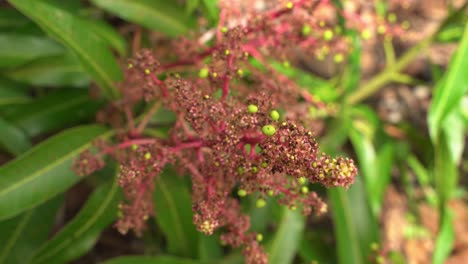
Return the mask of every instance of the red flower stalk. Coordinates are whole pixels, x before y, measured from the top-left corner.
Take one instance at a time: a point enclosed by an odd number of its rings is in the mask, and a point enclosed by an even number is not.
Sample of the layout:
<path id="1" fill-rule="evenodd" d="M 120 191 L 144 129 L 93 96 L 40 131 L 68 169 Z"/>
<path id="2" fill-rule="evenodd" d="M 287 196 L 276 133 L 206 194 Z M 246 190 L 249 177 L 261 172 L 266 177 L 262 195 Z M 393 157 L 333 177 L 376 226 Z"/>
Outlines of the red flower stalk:
<path id="1" fill-rule="evenodd" d="M 108 153 L 121 164 L 119 183 L 124 191 L 125 199 L 119 207 L 122 214 L 116 225 L 120 232 L 125 233 L 132 228 L 138 235 L 145 229 L 145 220 L 153 214 L 151 195 L 158 176 L 167 164 L 176 165 L 190 175 L 192 183 L 193 220 L 199 231 L 209 235 L 222 226 L 225 233 L 220 237 L 224 243 L 236 247 L 243 246 L 247 263 L 267 263 L 267 257 L 250 228 L 249 218 L 241 213 L 238 198 L 231 195 L 235 190 L 241 197 L 250 194 L 258 196 L 257 206 L 264 207 L 266 195 L 277 197 L 277 201 L 293 209 L 301 207 L 304 214 L 326 212 L 326 206 L 315 192 L 308 191 L 307 183 L 317 183 L 327 187 L 348 187 L 353 183 L 357 170 L 352 160 L 340 157 L 334 158 L 320 152 L 313 132 L 306 128 L 307 118 L 293 106 L 299 104 L 313 105 L 321 109 L 324 105 L 292 81 L 269 66 L 269 61 L 276 59 L 287 63 L 292 50 L 299 48 L 308 53 L 323 55 L 324 46 L 331 53 L 345 55 L 348 50 L 347 39 L 336 25 L 339 13 L 348 17 L 349 25 L 361 26 L 360 10 L 356 6 L 340 11 L 328 1 L 298 0 L 294 1 L 269 1 L 264 10 L 254 10 L 251 6 L 235 5 L 221 0 L 220 24 L 213 44 L 201 43 L 195 39 L 182 38 L 173 43 L 171 52 L 161 52 L 179 60 L 160 64 L 152 51 L 143 50 L 130 60 L 125 75 L 125 81 L 121 85 L 122 99 L 100 115 L 101 119 L 107 117 L 120 132 L 115 145 L 98 144 L 99 152 L 94 158 L 88 150 L 75 163 L 74 168 L 81 176 L 103 167 L 102 156 Z M 145 129 L 151 125 L 151 117 L 161 107 L 173 112 L 177 118 L 167 138 L 145 137 Z M 153 105 L 138 123 L 133 116 L 142 100 Z M 281 110 L 296 118 L 285 120 L 280 115 Z M 263 69 L 253 65 L 255 61 L 263 63 Z"/>

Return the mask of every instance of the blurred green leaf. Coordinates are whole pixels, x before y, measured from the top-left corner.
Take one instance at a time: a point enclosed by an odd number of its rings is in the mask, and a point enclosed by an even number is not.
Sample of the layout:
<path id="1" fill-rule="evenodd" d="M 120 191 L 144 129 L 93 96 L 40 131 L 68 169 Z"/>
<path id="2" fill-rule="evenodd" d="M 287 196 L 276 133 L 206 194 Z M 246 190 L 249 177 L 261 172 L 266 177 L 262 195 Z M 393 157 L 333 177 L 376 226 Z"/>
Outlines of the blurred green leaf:
<path id="1" fill-rule="evenodd" d="M 325 237 L 329 236 L 328 230 L 319 230 L 317 228 L 312 230 L 304 230 L 308 233 L 305 233 L 303 239 L 301 240 L 299 252 L 302 259 L 307 263 L 312 263 L 315 261 L 322 264 L 329 263 L 336 263 L 335 252 L 332 244 L 325 241 Z"/>
<path id="2" fill-rule="evenodd" d="M 192 17 L 188 17 L 184 15 L 183 9 L 177 6 L 176 2 L 170 1 L 135 0 L 91 0 L 92 3 L 126 20 L 136 23 L 154 30 L 157 30 L 165 33 L 170 36 L 177 36 L 187 32 L 195 25 L 195 21 Z"/>
<path id="3" fill-rule="evenodd" d="M 298 211 L 293 211 L 283 206 L 282 210 L 282 214 L 278 229 L 272 240 L 266 247 L 270 264 L 287 264 L 292 262 L 299 248 L 299 244 L 302 237 L 305 224 L 304 216 Z"/>
<path id="4" fill-rule="evenodd" d="M 171 170 L 165 170 L 156 182 L 156 186 L 153 197 L 154 199 L 156 215 L 156 221 L 166 237 L 168 244 L 168 252 L 172 254 L 176 254 L 182 256 L 193 257 L 197 256 L 197 244 L 198 234 L 192 221 L 192 217 L 191 198 L 189 189 L 181 177 Z"/>
<path id="5" fill-rule="evenodd" d="M 14 216 L 24 211 L 40 204 L 63 192 L 81 179 L 70 170 L 73 159 L 82 151 L 90 146 L 90 142 L 100 136 L 104 135 L 108 131 L 104 127 L 95 125 L 83 126 L 68 130 L 49 139 L 41 143 L 32 149 L 16 159 L 0 167 L 0 206 L 0 219 L 6 219 Z"/>
<path id="6" fill-rule="evenodd" d="M 16 10 L 11 8 L 2 8 L 4 7 L 0 8 L 0 28 L 4 29 L 11 28 L 16 28 L 24 26 L 29 23 L 29 20 Z"/>
<path id="7" fill-rule="evenodd" d="M 113 222 L 117 217 L 117 207 L 118 203 L 121 199 L 121 194 L 119 186 L 115 177 L 112 183 L 103 184 L 95 190 L 78 214 L 62 229 L 50 240 L 44 244 L 35 254 L 33 258 L 33 263 L 68 263 L 87 252 L 93 247 L 100 235 L 103 229 Z"/>
<path id="8" fill-rule="evenodd" d="M 320 100 L 327 102 L 331 102 L 336 100 L 339 96 L 339 93 L 332 81 L 328 81 L 317 76 L 311 73 L 292 67 L 287 64 L 283 64 L 276 62 L 272 62 L 272 66 L 281 73 L 285 75 L 291 79 L 297 81 L 298 85 L 302 87 L 308 91 Z"/>
<path id="9" fill-rule="evenodd" d="M 103 103 L 90 100 L 87 91 L 79 90 L 62 90 L 38 99 L 30 103 L 18 108 L 12 109 L 4 114 L 4 118 L 11 123 L 25 131 L 29 136 L 33 137 L 37 135 L 50 132 L 59 129 L 81 124 L 86 121 L 94 119 L 95 113 Z"/>
<path id="10" fill-rule="evenodd" d="M 444 120 L 453 109 L 460 104 L 459 103 L 463 96 L 468 90 L 468 74 L 466 74 L 466 69 L 468 69 L 468 22 L 465 26 L 464 35 L 457 51 L 454 55 L 451 61 L 446 74 L 442 80 L 438 82 L 434 92 L 434 94 L 429 111 L 428 117 L 429 131 L 433 142 L 437 144 L 438 140 L 438 136 L 442 128 Z"/>
<path id="11" fill-rule="evenodd" d="M 161 264 L 201 264 L 206 262 L 201 262 L 196 260 L 186 259 L 170 256 L 124 256 L 108 260 L 102 264 L 156 264 L 154 263 Z"/>
<path id="12" fill-rule="evenodd" d="M 45 0 L 9 0 L 9 2 L 19 10 L 38 24 L 42 29 L 55 38 L 75 53 L 84 67 L 100 86 L 104 94 L 109 98 L 114 98 L 118 97 L 118 92 L 114 83 L 122 79 L 122 74 L 118 65 L 110 50 L 106 46 L 95 34 L 89 33 L 91 31 L 81 19 L 55 5 Z"/>
<path id="13" fill-rule="evenodd" d="M 218 5 L 218 0 L 202 0 L 204 8 L 205 8 L 206 12 L 214 22 L 215 21 L 218 19 L 219 12 Z"/>
<path id="14" fill-rule="evenodd" d="M 30 148 L 31 144 L 30 140 L 26 134 L 20 129 L 19 129 L 13 125 L 1 118 L 0 119 L 0 147 L 2 147 L 10 153 L 14 155 L 18 155 L 24 152 Z"/>
<path id="15" fill-rule="evenodd" d="M 0 106 L 25 103 L 31 101 L 31 97 L 27 94 L 25 85 L 16 82 L 0 77 Z"/>
<path id="16" fill-rule="evenodd" d="M 441 264 L 445 263 L 446 258 L 450 255 L 452 250 L 455 239 L 455 236 L 453 224 L 453 212 L 449 209 L 447 209 L 440 219 L 442 219 L 441 228 L 436 241 L 435 250 L 433 254 L 432 264 Z"/>
<path id="17" fill-rule="evenodd" d="M 63 201 L 63 196 L 59 196 L 53 199 L 52 199 L 32 210 L 28 211 L 17 217 L 0 222 L 0 241 L 3 241 L 0 245 L 0 263 L 6 263 L 10 264 L 19 263 L 29 263 L 35 250 L 45 242 L 50 234 L 56 218 L 57 212 Z"/>
<path id="18" fill-rule="evenodd" d="M 185 10 L 187 15 L 189 15 L 193 13 L 198 7 L 200 3 L 199 4 L 199 0 L 187 0 L 185 6 Z"/>
<path id="19" fill-rule="evenodd" d="M 89 77 L 83 69 L 78 60 L 73 54 L 66 54 L 50 57 L 41 58 L 11 70 L 6 71 L 4 75 L 10 79 L 23 82 L 35 86 L 60 87 L 65 86 L 84 87 L 89 85 L 90 83 Z"/>
<path id="20" fill-rule="evenodd" d="M 113 27 L 107 23 L 102 20 L 95 20 L 90 19 L 83 21 L 87 23 L 87 27 L 91 28 L 96 34 L 98 36 L 104 40 L 109 46 L 117 51 L 120 56 L 125 57 L 127 56 L 127 42 L 121 34 Z"/>
<path id="21" fill-rule="evenodd" d="M 40 36 L 24 35 L 12 33 L 0 33 L 0 67 L 4 68 L 7 67 L 15 67 L 38 58 L 56 55 L 63 54 L 65 50 L 60 44 L 44 36 Z"/>
<path id="22" fill-rule="evenodd" d="M 223 254 L 223 252 L 220 241 L 219 236 L 215 235 L 208 236 L 200 232 L 198 236 L 198 251 L 199 259 L 203 261 L 212 261 L 217 260 L 222 258 Z"/>
<path id="23" fill-rule="evenodd" d="M 370 245 L 374 242 L 378 242 L 378 227 L 376 219 L 374 218 L 368 205 L 364 187 L 360 177 L 357 177 L 354 184 L 346 191 L 342 188 L 338 188 L 328 189 L 328 194 L 330 199 L 334 224 L 335 236 L 337 243 L 338 263 L 346 264 L 367 263 L 367 258 L 370 254 Z"/>
<path id="24" fill-rule="evenodd" d="M 357 32 L 351 31 L 347 31 L 346 34 L 352 41 L 352 52 L 347 58 L 345 70 L 343 74 L 341 82 L 347 94 L 357 88 L 361 79 L 361 41 Z"/>

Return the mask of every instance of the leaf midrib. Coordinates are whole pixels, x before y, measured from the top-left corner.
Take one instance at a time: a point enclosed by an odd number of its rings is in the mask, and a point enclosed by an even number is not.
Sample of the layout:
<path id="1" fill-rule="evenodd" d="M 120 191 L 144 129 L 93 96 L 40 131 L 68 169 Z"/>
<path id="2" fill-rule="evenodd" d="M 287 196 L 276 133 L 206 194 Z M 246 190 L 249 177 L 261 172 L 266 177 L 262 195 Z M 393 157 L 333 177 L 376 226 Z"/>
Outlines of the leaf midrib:
<path id="1" fill-rule="evenodd" d="M 163 194 L 169 205 L 169 211 L 173 218 L 175 222 L 176 222 L 175 227 L 176 236 L 179 237 L 179 240 L 183 246 L 185 252 L 188 248 L 188 243 L 186 240 L 184 234 L 183 236 L 182 224 L 180 221 L 180 217 L 176 209 L 175 210 L 176 207 L 175 202 L 171 199 L 171 195 L 168 193 L 166 184 L 164 183 L 163 176 L 165 175 L 162 175 L 159 180 L 157 184 L 161 185 L 161 190 Z"/>
<path id="2" fill-rule="evenodd" d="M 80 45 L 75 45 L 73 41 L 71 41 L 66 32 L 63 31 L 59 28 L 55 29 L 48 21 L 47 19 L 44 19 L 40 16 L 33 16 L 48 28 L 45 30 L 50 30 L 69 45 L 74 51 L 78 53 L 78 55 L 83 57 L 88 64 L 100 75 L 104 82 L 107 87 L 104 87 L 107 92 L 113 97 L 115 97 L 115 93 L 113 91 L 110 87 L 112 87 L 112 79 L 95 64 L 93 60 L 92 61 L 88 55 L 80 48 Z M 68 14 L 66 15 L 71 16 L 71 19 L 78 19 Z M 28 11 L 25 12 L 29 13 Z"/>
<path id="3" fill-rule="evenodd" d="M 63 156 L 62 157 L 55 160 L 54 162 L 50 163 L 41 169 L 38 170 L 31 174 L 30 175 L 32 176 L 24 178 L 19 181 L 16 182 L 8 187 L 3 189 L 4 190 L 0 190 L 0 198 L 12 191 L 9 190 L 14 190 L 27 183 L 37 178 L 37 177 L 42 175 L 42 174 L 50 169 L 51 170 L 59 164 L 70 158 L 85 149 L 92 144 L 88 141 L 87 143 Z M 110 132 L 104 133 L 105 134 L 109 134 L 112 132 L 108 131 Z M 97 134 L 96 137 L 98 136 Z"/>
<path id="4" fill-rule="evenodd" d="M 35 262 L 40 263 L 42 259 L 46 259 L 50 257 L 55 255 L 57 251 L 59 251 L 66 246 L 72 242 L 73 242 L 73 238 L 79 237 L 85 232 L 94 224 L 111 202 L 114 196 L 117 191 L 117 180 L 114 180 L 112 185 L 111 190 L 105 199 L 103 203 L 99 206 L 97 211 L 90 220 L 85 222 L 85 224 L 66 240 L 55 247 L 50 253 L 43 255 L 39 255 Z M 40 252 L 42 248 L 37 251 Z M 45 246 L 48 244 L 44 245 Z"/>
<path id="5" fill-rule="evenodd" d="M 175 26 L 179 30 L 183 32 L 187 32 L 187 28 L 176 20 L 173 20 L 171 16 L 167 16 L 162 12 L 157 12 L 151 5 L 147 5 L 141 2 L 135 1 L 131 3 L 125 0 L 124 1 L 120 0 L 121 5 L 134 6 L 136 10 L 140 10 L 140 12 L 143 11 L 143 13 L 156 14 L 157 17 L 165 21 L 165 24 L 170 24 Z M 105 2 L 107 2 L 111 4 L 116 4 L 111 1 L 105 0 Z"/>

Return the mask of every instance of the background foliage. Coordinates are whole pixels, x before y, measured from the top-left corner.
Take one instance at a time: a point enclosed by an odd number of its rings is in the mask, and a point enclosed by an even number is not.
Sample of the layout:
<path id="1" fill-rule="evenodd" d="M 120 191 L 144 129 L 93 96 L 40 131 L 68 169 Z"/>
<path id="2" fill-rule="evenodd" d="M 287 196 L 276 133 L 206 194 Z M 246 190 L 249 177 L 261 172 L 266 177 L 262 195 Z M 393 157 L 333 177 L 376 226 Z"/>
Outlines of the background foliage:
<path id="1" fill-rule="evenodd" d="M 86 254 L 99 252 L 96 242 L 112 230 L 112 224 L 117 218 L 117 202 L 122 198 L 115 179 L 116 167 L 111 165 L 87 179 L 76 177 L 70 170 L 72 160 L 96 138 L 111 136 L 112 131 L 94 122 L 96 111 L 108 101 L 120 97 L 115 86 L 122 77 L 119 63 L 132 54 L 130 37 L 122 27 L 141 27 L 144 35 L 154 31 L 172 38 L 195 29 L 197 19 L 204 16 L 212 26 L 216 23 L 218 11 L 216 0 L 188 0 L 181 4 L 171 1 L 131 0 L 91 0 L 89 4 L 74 0 L 10 0 L 0 8 L 0 142 L 3 164 L 0 171 L 0 263 L 65 263 L 80 259 L 86 263 Z M 466 175 L 467 159 L 463 154 L 468 120 L 468 74 L 468 28 L 465 4 L 461 9 L 452 9 L 438 31 L 397 57 L 390 42 L 386 44 L 386 67 L 368 81 L 361 81 L 361 43 L 355 40 L 355 48 L 342 72 L 332 79 L 326 79 L 294 67 L 286 68 L 277 62 L 272 64 L 323 100 L 339 108 L 336 115 L 323 117 L 316 113 L 317 119 L 326 124 L 327 131 L 320 144 L 329 153 L 347 152 L 358 161 L 360 175 L 356 183 L 348 190 L 317 190 L 328 195 L 331 218 L 324 221 L 305 219 L 298 213 L 270 203 L 264 208 L 256 209 L 254 200 L 245 199 L 243 206 L 252 217 L 252 227 L 264 233 L 264 241 L 272 264 L 303 263 L 314 261 L 321 263 L 366 263 L 386 249 L 380 224 L 386 211 L 385 196 L 391 186 L 399 188 L 410 204 L 409 215 L 418 217 L 417 204 L 424 203 L 436 209 L 439 222 L 432 263 L 442 263 L 451 255 L 456 237 L 453 224 L 455 213 L 448 203 L 453 199 L 466 202 L 466 182 L 460 181 L 460 175 Z M 154 197 L 157 213 L 150 230 L 140 241 L 140 256 L 100 257 L 94 259 L 108 263 L 168 263 L 172 264 L 197 263 L 242 263 L 240 252 L 223 249 L 216 236 L 207 237 L 195 231 L 190 204 L 190 183 L 173 176 L 175 171 L 168 169 L 160 179 Z M 398 138 L 388 132 L 388 123 L 380 119 L 370 98 L 389 84 L 406 82 L 405 68 L 435 42 L 456 43 L 458 47 L 446 69 L 435 67 L 429 79 L 420 81 L 431 87 L 432 98 L 427 115 L 427 131 L 421 131 L 411 122 L 400 122 L 391 126 L 407 136 Z M 68 213 L 73 189 L 84 190 L 90 195 L 85 199 L 81 193 L 82 205 Z M 395 263 L 405 263 L 403 252 L 387 252 L 387 256 Z M 95 83 L 105 97 L 91 100 L 88 90 Z M 417 219 L 412 227 L 423 229 Z M 116 250 L 111 256 L 126 254 Z M 408 236 L 417 236 L 418 232 L 410 232 Z M 424 195 L 414 195 L 421 189 Z"/>

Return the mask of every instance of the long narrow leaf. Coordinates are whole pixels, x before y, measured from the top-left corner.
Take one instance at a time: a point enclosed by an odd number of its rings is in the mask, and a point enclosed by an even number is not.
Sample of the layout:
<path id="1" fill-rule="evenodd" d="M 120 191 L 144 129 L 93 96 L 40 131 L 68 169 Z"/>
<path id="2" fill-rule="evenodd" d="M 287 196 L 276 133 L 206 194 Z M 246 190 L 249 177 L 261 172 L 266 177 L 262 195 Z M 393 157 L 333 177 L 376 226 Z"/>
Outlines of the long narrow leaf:
<path id="1" fill-rule="evenodd" d="M 170 256 L 123 256 L 125 257 L 120 257 L 112 259 L 103 263 L 104 264 L 156 264 L 154 263 L 161 264 L 201 264 L 205 262 L 200 262 L 196 260 L 186 259 Z"/>
<path id="2" fill-rule="evenodd" d="M 63 192 L 81 179 L 70 170 L 73 159 L 82 151 L 90 146 L 90 142 L 100 136 L 104 135 L 107 131 L 104 127 L 95 125 L 90 126 L 84 126 L 68 130 L 38 145 L 23 155 L 0 168 L 0 219 L 7 219 L 45 202 L 58 194 Z"/>
<path id="3" fill-rule="evenodd" d="M 10 3 L 40 26 L 45 31 L 53 37 L 58 40 L 76 54 L 80 60 L 82 64 L 99 85 L 105 95 L 109 98 L 114 98 L 118 97 L 118 92 L 115 86 L 115 82 L 121 80 L 122 76 L 120 69 L 111 52 L 102 41 L 97 38 L 95 34 L 77 17 L 51 2 L 43 0 L 9 0 Z"/>
<path id="4" fill-rule="evenodd" d="M 283 208 L 282 213 L 281 222 L 279 223 L 279 227 L 272 241 L 267 247 L 268 256 L 270 264 L 287 264 L 292 262 L 299 248 L 299 244 L 302 237 L 305 224 L 304 216 L 302 216 L 300 212 L 296 211 L 289 210 L 288 208 Z"/>
<path id="5" fill-rule="evenodd" d="M 67 263 L 76 258 L 82 255 L 92 248 L 104 228 L 117 218 L 117 202 L 121 199 L 120 190 L 116 179 L 110 184 L 103 184 L 101 187 L 97 188 L 80 211 L 77 216 L 49 241 L 43 245 L 33 257 L 34 263 Z"/>
<path id="6" fill-rule="evenodd" d="M 157 182 L 154 194 L 154 199 L 156 214 L 156 221 L 166 236 L 168 243 L 168 251 L 173 254 L 190 257 L 195 257 L 197 254 L 197 244 L 198 234 L 192 221 L 191 199 L 189 190 L 183 179 L 170 170 L 166 170 L 160 177 Z"/>
<path id="7" fill-rule="evenodd" d="M 20 216 L 0 222 L 0 241 L 3 241 L 0 245 L 0 263 L 5 263 L 9 264 L 13 263 L 29 263 L 34 253 L 33 250 L 41 246 L 47 239 L 50 233 L 56 218 L 57 211 L 63 201 L 63 196 L 58 197 L 53 199 L 40 206 L 22 214 Z"/>
<path id="8" fill-rule="evenodd" d="M 141 0 L 91 0 L 94 4 L 127 20 L 140 24 L 149 28 L 163 32 L 171 36 L 176 36 L 187 32 L 196 21 L 185 16 L 182 8 L 177 7 L 174 1 L 163 1 Z"/>

